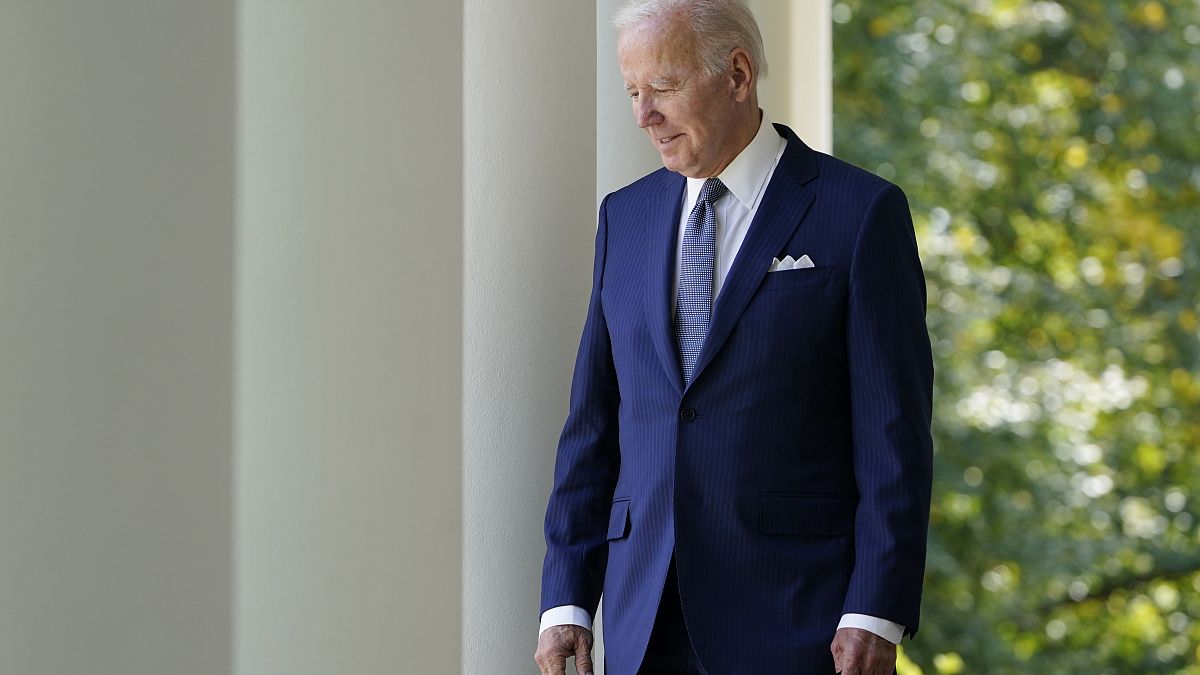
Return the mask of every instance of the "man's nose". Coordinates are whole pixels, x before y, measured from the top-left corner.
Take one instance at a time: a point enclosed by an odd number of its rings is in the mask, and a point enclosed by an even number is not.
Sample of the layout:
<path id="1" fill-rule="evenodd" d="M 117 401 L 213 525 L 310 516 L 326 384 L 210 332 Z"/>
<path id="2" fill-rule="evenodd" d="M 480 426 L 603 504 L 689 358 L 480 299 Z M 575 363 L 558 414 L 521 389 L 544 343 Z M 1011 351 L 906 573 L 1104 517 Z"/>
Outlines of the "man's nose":
<path id="1" fill-rule="evenodd" d="M 644 128 L 658 124 L 663 121 L 663 116 L 655 108 L 649 97 L 640 97 L 634 104 L 635 117 L 640 128 Z"/>

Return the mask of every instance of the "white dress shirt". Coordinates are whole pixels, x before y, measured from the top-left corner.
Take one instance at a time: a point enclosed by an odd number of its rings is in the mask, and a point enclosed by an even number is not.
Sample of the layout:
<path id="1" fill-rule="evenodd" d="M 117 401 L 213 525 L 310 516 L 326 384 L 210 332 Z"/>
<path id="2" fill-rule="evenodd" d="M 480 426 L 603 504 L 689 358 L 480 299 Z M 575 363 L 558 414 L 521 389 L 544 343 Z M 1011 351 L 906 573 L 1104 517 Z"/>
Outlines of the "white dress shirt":
<path id="1" fill-rule="evenodd" d="M 716 203 L 716 254 L 714 264 L 713 297 L 717 298 L 761 202 L 767 186 L 786 147 L 786 141 L 775 129 L 764 112 L 759 130 L 748 146 L 717 176 L 730 192 Z M 706 178 L 688 178 L 680 217 L 672 291 L 672 313 L 677 299 L 677 290 L 682 256 L 683 240 L 689 214 L 697 201 Z M 846 613 L 842 617 L 838 628 L 849 627 L 865 629 L 897 645 L 901 640 L 905 627 L 891 621 L 863 614 Z M 572 624 L 591 629 L 592 618 L 586 609 L 572 605 L 549 608 L 541 615 L 540 632 L 554 625 Z"/>

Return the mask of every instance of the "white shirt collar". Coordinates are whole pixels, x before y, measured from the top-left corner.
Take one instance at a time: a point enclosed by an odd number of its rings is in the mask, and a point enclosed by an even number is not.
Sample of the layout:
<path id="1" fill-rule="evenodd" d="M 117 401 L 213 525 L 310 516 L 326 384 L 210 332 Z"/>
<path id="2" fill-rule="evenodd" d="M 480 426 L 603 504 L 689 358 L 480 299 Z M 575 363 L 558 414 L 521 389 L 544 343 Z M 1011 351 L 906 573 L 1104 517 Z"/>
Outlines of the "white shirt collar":
<path id="1" fill-rule="evenodd" d="M 722 181 L 732 195 L 747 209 L 754 210 L 762 196 L 769 178 L 786 145 L 786 140 L 779 135 L 764 111 L 758 132 L 752 140 L 717 177 Z M 693 206 L 698 198 L 706 178 L 687 178 L 686 206 Z"/>

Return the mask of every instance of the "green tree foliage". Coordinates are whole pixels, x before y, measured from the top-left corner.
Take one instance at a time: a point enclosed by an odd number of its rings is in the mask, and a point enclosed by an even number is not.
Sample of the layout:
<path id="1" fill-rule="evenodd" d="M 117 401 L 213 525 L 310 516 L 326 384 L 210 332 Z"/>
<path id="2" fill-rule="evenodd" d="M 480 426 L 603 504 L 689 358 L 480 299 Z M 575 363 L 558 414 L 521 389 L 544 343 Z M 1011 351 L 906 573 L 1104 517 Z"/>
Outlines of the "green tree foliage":
<path id="1" fill-rule="evenodd" d="M 835 3 L 835 154 L 897 182 L 909 196 L 929 286 L 928 322 L 936 356 L 935 481 L 923 626 L 915 641 L 905 644 L 901 673 L 1200 673 L 1200 331 L 1200 0 L 844 0 Z"/>

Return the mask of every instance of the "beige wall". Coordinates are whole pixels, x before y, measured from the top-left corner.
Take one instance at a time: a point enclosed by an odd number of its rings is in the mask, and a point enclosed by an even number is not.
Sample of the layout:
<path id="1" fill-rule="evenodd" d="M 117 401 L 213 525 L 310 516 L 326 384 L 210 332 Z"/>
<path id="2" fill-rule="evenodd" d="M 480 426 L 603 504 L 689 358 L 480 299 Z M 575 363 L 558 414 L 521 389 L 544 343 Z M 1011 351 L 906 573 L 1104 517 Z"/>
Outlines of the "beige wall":
<path id="1" fill-rule="evenodd" d="M 233 291 L 235 3 L 57 0 L 0 3 L 0 358 L 0 673 L 6 675 L 221 673 L 229 670 Z"/>

